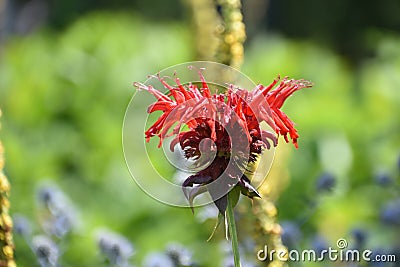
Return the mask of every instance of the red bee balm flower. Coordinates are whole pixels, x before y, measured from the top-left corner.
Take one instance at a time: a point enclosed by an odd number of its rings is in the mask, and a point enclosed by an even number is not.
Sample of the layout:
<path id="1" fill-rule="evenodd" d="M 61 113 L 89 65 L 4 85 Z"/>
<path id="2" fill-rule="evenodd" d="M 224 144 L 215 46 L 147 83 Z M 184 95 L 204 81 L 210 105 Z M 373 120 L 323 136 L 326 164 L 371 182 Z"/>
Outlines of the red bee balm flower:
<path id="1" fill-rule="evenodd" d="M 227 192 L 233 187 L 239 187 L 242 194 L 252 198 L 259 195 L 255 188 L 251 185 L 248 177 L 244 174 L 250 164 L 255 162 L 264 149 L 270 149 L 271 143 L 276 147 L 278 135 L 282 135 L 287 143 L 291 139 L 296 148 L 298 147 L 297 140 L 299 136 L 292 121 L 280 109 L 287 98 L 296 91 L 313 85 L 309 81 L 276 78 L 269 86 L 258 85 L 252 92 L 230 85 L 225 93 L 211 93 L 210 89 L 200 70 L 199 73 L 200 81 L 199 88 L 196 84 L 181 85 L 179 78 L 175 78 L 175 85 L 168 84 L 165 79 L 159 76 L 156 77 L 169 93 L 164 94 L 152 87 L 139 83 L 133 84 L 139 89 L 146 90 L 156 97 L 157 101 L 148 107 L 148 113 L 159 111 L 163 112 L 156 122 L 144 133 L 147 141 L 154 136 L 160 137 L 159 148 L 166 137 L 175 136 L 170 145 L 172 152 L 178 143 L 186 158 L 195 160 L 208 153 L 215 155 L 209 165 L 197 173 L 188 177 L 182 184 L 185 194 L 191 205 L 195 196 L 208 190 L 220 212 L 224 214 L 227 204 Z M 276 133 L 271 132 L 261 129 L 260 124 L 265 121 Z M 202 185 L 208 185 L 216 180 L 218 184 L 218 189 L 207 187 L 198 187 Z M 182 125 L 187 125 L 187 131 L 180 132 Z"/>

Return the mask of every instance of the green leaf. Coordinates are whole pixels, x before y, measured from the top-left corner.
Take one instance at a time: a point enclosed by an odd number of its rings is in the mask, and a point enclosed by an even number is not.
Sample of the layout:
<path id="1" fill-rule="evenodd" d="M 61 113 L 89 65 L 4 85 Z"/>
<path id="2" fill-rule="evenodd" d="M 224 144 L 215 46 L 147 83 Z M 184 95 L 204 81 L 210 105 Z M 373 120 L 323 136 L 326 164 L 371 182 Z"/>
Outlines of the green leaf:
<path id="1" fill-rule="evenodd" d="M 224 219 L 224 218 L 223 214 L 219 213 L 218 214 L 218 219 L 210 236 L 207 240 L 208 243 L 212 238 L 216 232 L 216 231 L 221 223 Z"/>

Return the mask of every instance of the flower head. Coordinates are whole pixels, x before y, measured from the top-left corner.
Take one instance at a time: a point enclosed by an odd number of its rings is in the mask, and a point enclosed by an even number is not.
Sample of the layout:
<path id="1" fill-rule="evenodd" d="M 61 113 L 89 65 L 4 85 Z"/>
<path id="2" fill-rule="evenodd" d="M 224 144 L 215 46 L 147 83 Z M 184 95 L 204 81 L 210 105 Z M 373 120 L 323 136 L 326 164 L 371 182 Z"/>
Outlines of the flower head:
<path id="1" fill-rule="evenodd" d="M 303 80 L 280 79 L 280 76 L 267 86 L 259 85 L 252 91 L 229 85 L 225 93 L 215 92 L 211 89 L 200 71 L 199 72 L 200 83 L 181 84 L 179 77 L 175 77 L 175 85 L 168 84 L 165 77 L 158 75 L 153 77 L 158 79 L 167 91 L 166 95 L 151 86 L 138 83 L 133 84 L 139 89 L 149 91 L 157 100 L 147 108 L 149 113 L 162 110 L 162 114 L 158 119 L 145 133 L 145 137 L 148 142 L 154 135 L 159 137 L 159 148 L 167 137 L 174 137 L 169 146 L 172 152 L 178 144 L 183 151 L 185 158 L 196 160 L 205 155 L 214 155 L 208 166 L 185 180 L 182 185 L 191 205 L 194 197 L 208 189 L 221 213 L 225 212 L 227 201 L 226 194 L 219 195 L 221 191 L 226 190 L 226 193 L 233 187 L 238 186 L 243 194 L 251 198 L 259 195 L 255 188 L 250 184 L 250 180 L 245 173 L 248 169 L 249 164 L 254 163 L 264 150 L 277 145 L 279 135 L 283 135 L 287 143 L 290 139 L 297 148 L 297 140 L 299 136 L 292 121 L 280 109 L 287 98 L 297 90 L 311 86 L 310 82 Z M 211 188 L 197 187 L 201 185 L 207 185 L 218 180 L 221 190 L 213 190 Z M 268 124 L 272 130 L 268 132 L 261 127 L 262 122 Z M 183 125 L 185 130 L 181 132 Z"/>

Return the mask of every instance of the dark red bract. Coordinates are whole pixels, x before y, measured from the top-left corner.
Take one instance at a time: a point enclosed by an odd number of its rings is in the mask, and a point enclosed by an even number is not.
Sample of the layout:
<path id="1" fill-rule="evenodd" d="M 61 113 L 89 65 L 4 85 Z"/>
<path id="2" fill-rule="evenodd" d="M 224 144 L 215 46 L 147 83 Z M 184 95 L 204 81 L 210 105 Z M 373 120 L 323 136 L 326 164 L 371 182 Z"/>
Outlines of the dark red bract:
<path id="1" fill-rule="evenodd" d="M 280 76 L 267 86 L 259 85 L 251 91 L 230 85 L 225 93 L 211 93 L 210 89 L 201 72 L 199 71 L 200 80 L 199 87 L 195 84 L 182 85 L 179 78 L 175 78 L 175 85 L 169 85 L 163 77 L 155 76 L 169 92 L 165 94 L 150 86 L 138 83 L 133 84 L 139 89 L 146 90 L 156 97 L 157 101 L 148 107 L 148 113 L 162 110 L 162 114 L 158 119 L 145 133 L 145 137 L 148 142 L 152 136 L 160 137 L 159 148 L 166 137 L 175 136 L 170 145 L 172 152 L 178 143 L 186 158 L 197 159 L 204 153 L 215 151 L 216 155 L 211 164 L 194 175 L 189 176 L 182 185 L 186 189 L 190 187 L 195 189 L 186 194 L 191 204 L 194 197 L 205 190 L 196 190 L 196 185 L 206 185 L 220 178 L 226 180 L 228 184 L 240 187 L 242 193 L 250 197 L 258 196 L 256 189 L 250 185 L 250 181 L 244 172 L 249 163 L 255 162 L 263 150 L 277 145 L 277 137 L 282 134 L 287 143 L 291 137 L 294 146 L 298 147 L 297 140 L 299 136 L 292 121 L 280 109 L 287 98 L 296 91 L 311 86 L 310 82 L 303 80 L 280 79 Z M 214 201 L 222 214 L 226 208 L 226 196 Z M 265 121 L 276 133 L 264 130 L 259 125 Z M 187 125 L 187 131 L 181 131 L 183 125 Z M 213 192 L 208 191 L 213 196 Z"/>

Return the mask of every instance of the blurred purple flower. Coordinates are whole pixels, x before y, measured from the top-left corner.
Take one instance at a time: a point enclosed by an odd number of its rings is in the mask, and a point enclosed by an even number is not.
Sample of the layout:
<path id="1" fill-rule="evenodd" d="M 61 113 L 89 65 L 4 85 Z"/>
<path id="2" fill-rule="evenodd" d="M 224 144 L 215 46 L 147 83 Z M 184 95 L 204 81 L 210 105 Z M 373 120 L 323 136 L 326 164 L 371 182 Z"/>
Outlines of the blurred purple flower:
<path id="1" fill-rule="evenodd" d="M 41 267 L 54 267 L 58 266 L 58 261 L 60 254 L 58 246 L 48 237 L 44 235 L 39 235 L 32 238 L 32 249 L 37 258 L 39 263 Z"/>
<path id="2" fill-rule="evenodd" d="M 397 160 L 397 167 L 400 172 L 400 153 Z"/>
<path id="3" fill-rule="evenodd" d="M 145 267 L 176 267 L 172 259 L 167 255 L 163 253 L 152 253 L 148 255 L 145 257 L 143 265 Z"/>
<path id="4" fill-rule="evenodd" d="M 400 226 L 400 198 L 389 202 L 385 204 L 382 210 L 380 215 L 382 222 L 388 225 Z"/>
<path id="5" fill-rule="evenodd" d="M 320 235 L 315 235 L 317 236 L 314 236 L 311 242 L 312 247 L 315 251 L 317 255 L 321 255 L 321 253 L 323 250 L 327 250 L 329 246 L 328 243 L 324 237 Z"/>
<path id="6" fill-rule="evenodd" d="M 391 185 L 393 183 L 393 179 L 390 177 L 388 173 L 384 172 L 380 172 L 376 174 L 374 178 L 375 178 L 375 182 L 379 185 L 385 187 Z"/>
<path id="7" fill-rule="evenodd" d="M 298 246 L 298 242 L 301 238 L 302 234 L 299 227 L 297 223 L 289 221 L 284 221 L 281 223 L 282 229 L 282 233 L 281 237 L 282 239 L 282 243 L 290 249 L 296 248 Z"/>
<path id="8" fill-rule="evenodd" d="M 41 224 L 43 228 L 47 234 L 53 235 L 59 238 L 63 238 L 67 234 L 75 227 L 79 224 L 78 214 L 75 207 L 67 196 L 56 185 L 48 183 L 44 183 L 38 187 L 37 192 L 37 196 L 38 204 L 40 211 Z"/>
<path id="9" fill-rule="evenodd" d="M 360 248 L 364 247 L 365 244 L 367 239 L 367 232 L 364 230 L 360 228 L 356 228 L 352 230 L 351 233 L 353 237 L 355 242 L 355 246 L 356 248 Z"/>
<path id="10" fill-rule="evenodd" d="M 175 264 L 177 266 L 191 266 L 194 264 L 192 260 L 193 254 L 190 250 L 177 243 L 172 243 L 167 245 L 166 249 L 166 253 L 172 260 Z"/>
<path id="11" fill-rule="evenodd" d="M 110 231 L 102 229 L 97 231 L 97 243 L 100 250 L 103 255 L 105 255 L 108 260 L 112 265 L 112 266 L 125 267 L 129 266 L 129 258 L 133 255 L 135 251 L 133 246 L 129 240 L 121 235 Z"/>
<path id="12" fill-rule="evenodd" d="M 31 223 L 28 218 L 23 215 L 19 214 L 15 214 L 13 217 L 14 230 L 16 234 L 23 236 L 24 238 L 28 238 L 32 233 Z"/>
<path id="13" fill-rule="evenodd" d="M 332 191 L 336 184 L 336 180 L 334 176 L 330 173 L 322 173 L 324 174 L 320 175 L 318 179 L 317 178 L 316 187 L 317 191 L 320 192 Z"/>

